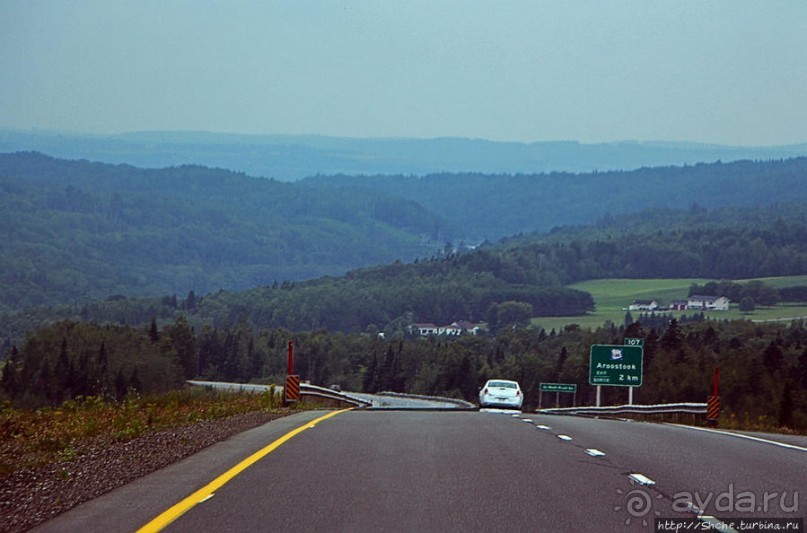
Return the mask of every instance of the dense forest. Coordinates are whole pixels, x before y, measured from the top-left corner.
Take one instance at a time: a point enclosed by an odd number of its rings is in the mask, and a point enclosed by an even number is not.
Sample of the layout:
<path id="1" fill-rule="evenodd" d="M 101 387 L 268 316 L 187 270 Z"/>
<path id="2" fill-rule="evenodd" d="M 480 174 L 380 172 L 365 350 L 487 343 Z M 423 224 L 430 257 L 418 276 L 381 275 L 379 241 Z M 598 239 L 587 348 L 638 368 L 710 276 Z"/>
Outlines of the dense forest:
<path id="1" fill-rule="evenodd" d="M 226 327 L 244 318 L 260 329 L 284 328 L 294 331 L 325 330 L 347 332 L 381 331 L 388 335 L 400 334 L 413 322 L 450 323 L 457 320 L 487 321 L 495 332 L 500 312 L 520 307 L 527 316 L 577 316 L 594 310 L 592 296 L 565 286 L 581 280 L 612 278 L 698 278 L 729 280 L 804 274 L 807 270 L 807 208 L 803 205 L 787 209 L 767 208 L 652 212 L 603 220 L 594 227 L 569 227 L 547 234 L 522 236 L 468 251 L 421 260 L 353 270 L 342 276 L 295 282 L 274 283 L 242 291 L 222 291 L 201 295 L 194 291 L 149 298 L 133 298 L 121 295 L 76 305 L 27 308 L 20 312 L 0 314 L 6 349 L 22 340 L 26 332 L 49 321 L 66 319 L 141 326 L 156 318 L 162 325 L 184 315 L 197 330 L 203 326 Z M 749 296 L 756 305 L 769 305 L 772 298 L 786 297 L 803 302 L 797 286 L 773 295 L 763 287 L 733 286 L 727 281 L 717 286 L 702 287 L 702 293 L 728 296 L 737 303 Z"/>
<path id="2" fill-rule="evenodd" d="M 703 165 L 585 174 L 484 175 L 454 174 L 413 177 L 322 177 L 291 184 L 196 166 L 155 169 L 55 159 L 33 153 L 0 154 L 0 228 L 6 236 L 0 256 L 0 313 L 38 306 L 80 305 L 120 295 L 128 298 L 193 292 L 202 295 L 333 276 L 372 265 L 440 259 L 474 247 L 485 239 L 490 243 L 520 233 L 533 240 L 533 232 L 553 229 L 554 240 L 546 238 L 506 263 L 538 261 L 544 273 L 536 276 L 533 265 L 515 267 L 531 271 L 522 282 L 503 272 L 494 276 L 516 283 L 534 283 L 537 276 L 548 285 L 609 275 L 642 277 L 699 275 L 717 278 L 804 271 L 796 233 L 803 230 L 807 200 L 807 159 Z M 570 237 L 568 225 L 590 225 L 576 237 Z M 749 249 L 752 266 L 746 265 L 745 239 L 755 242 Z M 661 205 L 682 208 L 686 213 L 672 212 Z M 638 242 L 630 242 L 636 232 L 643 233 Z M 720 236 L 712 233 L 713 228 L 726 228 Z M 482 255 L 467 259 L 488 263 Z M 770 227 L 781 218 L 783 227 Z M 662 232 L 654 238 L 648 229 Z"/>
<path id="3" fill-rule="evenodd" d="M 807 157 L 780 161 L 697 164 L 692 166 L 643 168 L 631 171 L 617 171 L 576 174 L 556 172 L 537 174 L 494 175 L 479 173 L 432 174 L 423 176 L 384 175 L 372 176 L 317 176 L 305 179 L 302 183 L 341 190 L 373 190 L 417 202 L 425 208 L 436 213 L 463 230 L 461 237 L 494 240 L 521 233 L 544 232 L 563 225 L 587 225 L 602 217 L 660 209 L 686 209 L 696 204 L 709 210 L 721 207 L 743 207 L 768 205 L 780 202 L 794 203 L 807 201 Z"/>
<path id="4" fill-rule="evenodd" d="M 386 391 L 454 397 L 474 401 L 478 390 L 487 378 L 505 376 L 519 381 L 525 391 L 526 409 L 537 407 L 540 382 L 577 383 L 579 404 L 592 404 L 595 390 L 588 383 L 588 355 L 591 344 L 621 344 L 625 337 L 644 338 L 644 384 L 634 392 L 636 403 L 703 402 L 710 391 L 713 367 L 720 367 L 723 424 L 766 428 L 776 426 L 807 430 L 807 321 L 795 321 L 788 325 L 759 325 L 744 321 L 722 322 L 696 320 L 682 325 L 672 319 L 656 330 L 637 322 L 604 326 L 591 332 L 572 325 L 559 332 L 530 328 L 502 328 L 496 336 L 477 336 L 380 339 L 379 335 L 328 333 L 322 330 L 298 333 L 280 329 L 260 330 L 245 320 L 224 328 L 206 327 L 195 333 L 182 318 L 159 329 L 153 324 L 143 328 L 62 321 L 33 332 L 19 350 L 15 348 L 1 374 L 0 394 L 20 406 L 54 405 L 77 394 L 118 398 L 130 391 L 150 393 L 178 386 L 186 377 L 282 384 L 289 340 L 295 341 L 297 370 L 303 378 L 322 385 L 337 383 L 347 390 L 371 392 Z M 626 391 L 622 388 L 604 387 L 605 404 L 625 403 Z"/>
<path id="5" fill-rule="evenodd" d="M 155 170 L 139 169 L 124 165 L 114 166 L 82 161 L 62 161 L 31 153 L 0 155 L 0 230 L 6 236 L 0 256 L 0 311 L 17 310 L 23 307 L 83 302 L 119 294 L 134 296 L 244 289 L 280 281 L 308 279 L 328 274 L 340 274 L 352 268 L 431 255 L 439 248 L 433 236 L 440 226 L 437 218 L 415 203 L 372 191 L 341 193 L 250 177 L 226 171 L 193 166 Z"/>

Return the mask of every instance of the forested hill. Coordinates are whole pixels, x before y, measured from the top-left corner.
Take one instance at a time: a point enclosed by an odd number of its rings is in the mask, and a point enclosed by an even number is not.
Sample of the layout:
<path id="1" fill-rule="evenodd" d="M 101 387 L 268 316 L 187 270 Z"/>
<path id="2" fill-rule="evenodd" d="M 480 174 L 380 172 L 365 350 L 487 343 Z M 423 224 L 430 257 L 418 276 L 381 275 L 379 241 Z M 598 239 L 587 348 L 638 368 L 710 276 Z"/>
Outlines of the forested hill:
<path id="1" fill-rule="evenodd" d="M 522 317 L 584 314 L 594 308 L 589 294 L 567 289 L 565 285 L 583 280 L 609 278 L 677 278 L 740 279 L 804 274 L 807 270 L 807 204 L 791 204 L 765 208 L 651 212 L 601 222 L 598 227 L 570 228 L 547 235 L 524 236 L 440 259 L 359 269 L 343 277 L 254 289 L 240 293 L 223 293 L 207 296 L 195 311 L 207 322 L 222 325 L 243 316 L 260 328 L 286 327 L 295 330 L 326 329 L 340 331 L 360 331 L 373 324 L 391 334 L 414 321 L 449 323 L 460 318 L 487 321 L 489 325 Z"/>
<path id="2" fill-rule="evenodd" d="M 640 213 L 597 241 L 589 237 L 603 228 L 585 228 L 583 236 L 558 243 L 558 249 L 518 252 L 529 261 L 538 260 L 539 272 L 508 260 L 496 276 L 508 283 L 537 283 L 554 288 L 578 279 L 615 276 L 656 277 L 760 275 L 805 272 L 801 258 L 805 240 L 797 225 L 795 236 L 774 227 L 772 242 L 766 234 L 750 234 L 782 217 L 789 221 L 807 205 L 807 159 L 706 165 L 583 175 L 557 174 L 528 176 L 440 175 L 422 177 L 324 177 L 291 184 L 196 166 L 149 170 L 123 165 L 58 160 L 35 153 L 0 154 L 0 227 L 6 236 L 0 256 L 0 311 L 14 312 L 29 306 L 81 304 L 118 295 L 127 297 L 236 291 L 340 274 L 363 267 L 441 257 L 489 235 L 491 241 L 517 233 L 570 224 L 577 220 L 604 225 L 619 221 L 618 212 Z M 701 206 L 767 205 L 788 201 L 759 211 L 728 213 L 728 230 L 712 234 L 722 223 Z M 497 294 L 473 294 L 474 315 L 478 317 L 489 301 L 499 301 L 511 289 L 500 284 Z M 686 220 L 658 219 L 663 209 L 648 210 L 648 205 L 686 206 Z M 651 220 L 650 233 L 660 232 L 658 237 L 619 237 L 615 231 L 630 232 Z M 480 279 L 499 268 L 482 260 L 481 270 L 465 270 Z M 690 232 L 693 223 L 711 217 L 700 238 Z M 529 301 L 539 309 L 547 306 L 537 293 Z M 633 246 L 631 239 L 648 241 L 647 245 Z M 455 309 L 470 309 L 465 299 Z M 768 264 L 747 261 L 761 256 Z M 456 314 L 446 307 L 438 316 Z M 310 324 L 324 323 L 314 315 Z M 574 310 L 588 306 L 581 300 Z M 456 287 L 469 287 L 464 279 Z"/>
<path id="3" fill-rule="evenodd" d="M 154 170 L 139 169 L 131 166 L 60 160 L 34 153 L 0 154 L 0 226 L 4 239 L 0 256 L 0 311 L 15 311 L 27 306 L 77 303 L 118 294 L 134 296 L 244 289 L 280 281 L 307 279 L 329 274 L 340 274 L 357 267 L 433 255 L 439 246 L 432 238 L 440 226 L 436 217 L 416 203 L 370 190 L 343 192 L 256 178 L 217 169 L 191 166 Z"/>
<path id="4" fill-rule="evenodd" d="M 542 174 L 493 175 L 475 173 L 451 174 L 432 174 L 424 176 L 316 176 L 302 181 L 307 184 L 359 191 L 369 189 L 412 200 L 450 221 L 453 227 L 462 228 L 462 236 L 469 239 L 494 240 L 521 233 L 550 231 L 555 226 L 590 224 L 601 217 L 663 208 L 686 209 L 696 204 L 709 209 L 728 206 L 757 206 L 783 202 L 807 202 L 807 157 L 779 161 L 718 163 L 679 167 L 644 168 L 627 172 L 618 171 L 583 174 L 554 173 Z"/>
<path id="5" fill-rule="evenodd" d="M 348 332 L 382 330 L 393 336 L 414 322 L 448 323 L 461 318 L 486 322 L 495 330 L 496 324 L 518 322 L 535 316 L 580 315 L 592 310 L 594 303 L 589 294 L 565 288 L 566 284 L 587 279 L 621 277 L 631 278 L 680 277 L 735 279 L 804 274 L 807 270 L 807 205 L 792 205 L 763 208 L 651 212 L 605 220 L 595 227 L 564 228 L 550 234 L 523 236 L 448 257 L 356 269 L 345 276 L 271 285 L 238 292 L 221 291 L 201 297 L 191 294 L 185 299 L 170 296 L 148 299 L 117 298 L 51 313 L 27 313 L 9 321 L 8 331 L 25 332 L 26 321 L 68 318 L 143 326 L 155 318 L 166 321 L 186 316 L 193 325 L 232 326 L 262 329 L 284 328 L 293 331 L 326 330 Z"/>

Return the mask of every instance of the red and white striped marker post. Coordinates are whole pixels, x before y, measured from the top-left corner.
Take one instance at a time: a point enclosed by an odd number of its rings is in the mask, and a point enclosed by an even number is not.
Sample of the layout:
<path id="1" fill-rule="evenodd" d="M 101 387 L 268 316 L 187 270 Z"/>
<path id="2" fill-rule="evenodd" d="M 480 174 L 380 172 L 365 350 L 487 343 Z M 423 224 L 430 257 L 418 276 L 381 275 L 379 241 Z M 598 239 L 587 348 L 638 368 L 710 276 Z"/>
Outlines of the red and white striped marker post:
<path id="1" fill-rule="evenodd" d="M 713 395 L 708 396 L 707 403 L 707 416 L 706 416 L 708 424 L 712 426 L 717 426 L 720 412 L 720 406 L 718 389 L 719 379 L 719 367 L 714 367 L 713 384 Z"/>
<path id="2" fill-rule="evenodd" d="M 287 405 L 291 402 L 297 402 L 300 398 L 300 376 L 295 374 L 294 373 L 294 344 L 293 340 L 289 340 L 288 347 L 288 371 L 284 391 L 285 404 Z"/>

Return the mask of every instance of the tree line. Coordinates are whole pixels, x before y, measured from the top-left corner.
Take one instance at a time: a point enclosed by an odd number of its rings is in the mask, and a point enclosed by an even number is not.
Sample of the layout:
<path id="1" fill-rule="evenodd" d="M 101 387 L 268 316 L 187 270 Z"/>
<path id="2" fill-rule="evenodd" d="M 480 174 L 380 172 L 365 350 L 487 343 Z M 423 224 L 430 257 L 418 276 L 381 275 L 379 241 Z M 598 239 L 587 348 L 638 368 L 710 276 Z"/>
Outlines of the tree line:
<path id="1" fill-rule="evenodd" d="M 637 403 L 702 402 L 711 391 L 713 367 L 720 367 L 723 414 L 735 423 L 775 425 L 807 430 L 807 321 L 794 321 L 788 325 L 756 324 L 745 321 L 692 320 L 682 324 L 674 319 L 649 327 L 640 320 L 617 326 L 610 323 L 591 331 L 572 325 L 553 332 L 531 327 L 503 327 L 494 335 L 480 335 L 383 338 L 376 333 L 298 332 L 282 329 L 258 329 L 246 319 L 227 327 L 206 326 L 197 332 L 182 318 L 159 329 L 154 321 L 148 327 L 112 326 L 65 321 L 38 329 L 13 353 L 2 369 L 1 394 L 17 406 L 55 405 L 79 394 L 119 398 L 131 389 L 146 393 L 180 387 L 187 378 L 263 383 L 282 383 L 286 369 L 288 341 L 295 343 L 297 372 L 305 379 L 320 385 L 338 384 L 345 390 L 370 392 L 389 391 L 475 400 L 479 388 L 488 378 L 501 377 L 518 380 L 525 392 L 526 408 L 537 407 L 541 382 L 578 384 L 578 404 L 593 404 L 595 388 L 588 384 L 588 357 L 591 344 L 622 344 L 625 337 L 644 339 L 644 381 L 633 397 Z M 604 402 L 614 404 L 626 401 L 625 389 L 605 386 Z"/>

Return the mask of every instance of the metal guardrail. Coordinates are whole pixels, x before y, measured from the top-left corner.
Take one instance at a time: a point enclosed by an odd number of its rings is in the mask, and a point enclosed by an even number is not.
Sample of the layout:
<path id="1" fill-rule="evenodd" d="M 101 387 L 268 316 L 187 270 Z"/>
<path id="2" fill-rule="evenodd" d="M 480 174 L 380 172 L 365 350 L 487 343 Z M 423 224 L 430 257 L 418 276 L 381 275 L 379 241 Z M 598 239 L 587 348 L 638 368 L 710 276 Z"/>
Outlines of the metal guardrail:
<path id="1" fill-rule="evenodd" d="M 300 384 L 300 392 L 301 396 L 311 396 L 343 402 L 359 407 L 368 407 L 372 405 L 371 402 L 358 398 L 352 396 L 348 393 L 339 392 L 326 388 L 303 383 Z"/>
<path id="2" fill-rule="evenodd" d="M 476 405 L 467 401 L 453 398 L 434 396 L 420 395 L 404 393 L 399 393 L 388 391 L 377 392 L 377 396 L 383 396 L 421 400 L 445 403 L 457 406 L 457 409 L 463 409 L 467 410 L 476 408 Z"/>
<path id="3" fill-rule="evenodd" d="M 646 405 L 630 405 L 608 406 L 586 406 L 566 408 L 554 408 L 540 409 L 535 412 L 545 414 L 563 414 L 582 415 L 619 414 L 700 414 L 705 415 L 707 411 L 707 403 L 674 403 L 672 404 Z"/>
<path id="4" fill-rule="evenodd" d="M 315 386 L 308 384 L 300 383 L 300 392 L 301 396 L 310 396 L 337 401 L 360 407 L 366 407 L 371 406 L 371 403 L 359 398 L 354 397 L 349 394 L 335 391 L 326 388 Z M 274 389 L 275 393 L 282 396 L 285 388 L 281 385 L 266 385 L 231 383 L 190 380 L 186 383 L 193 385 L 212 388 L 234 392 L 239 392 L 262 393 Z"/>

